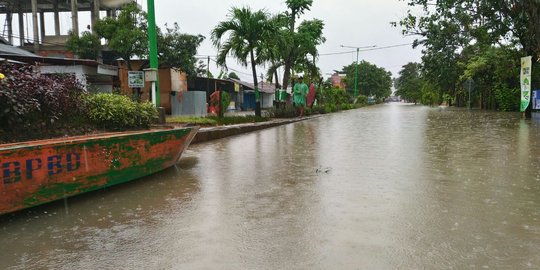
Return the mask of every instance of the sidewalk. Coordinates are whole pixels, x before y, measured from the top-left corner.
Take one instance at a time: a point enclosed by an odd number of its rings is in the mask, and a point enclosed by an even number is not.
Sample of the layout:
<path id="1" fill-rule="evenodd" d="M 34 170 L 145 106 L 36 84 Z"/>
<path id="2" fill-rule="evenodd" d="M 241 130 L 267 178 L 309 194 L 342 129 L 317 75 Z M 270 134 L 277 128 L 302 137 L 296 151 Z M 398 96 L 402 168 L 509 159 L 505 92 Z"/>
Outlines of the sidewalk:
<path id="1" fill-rule="evenodd" d="M 206 127 L 200 128 L 197 134 L 193 140 L 192 144 L 205 142 L 218 139 L 259 130 L 297 122 L 312 119 L 321 116 L 319 115 L 312 116 L 299 118 L 287 119 L 274 119 L 269 121 L 256 123 L 250 123 L 234 125 L 222 126 L 210 127 Z"/>

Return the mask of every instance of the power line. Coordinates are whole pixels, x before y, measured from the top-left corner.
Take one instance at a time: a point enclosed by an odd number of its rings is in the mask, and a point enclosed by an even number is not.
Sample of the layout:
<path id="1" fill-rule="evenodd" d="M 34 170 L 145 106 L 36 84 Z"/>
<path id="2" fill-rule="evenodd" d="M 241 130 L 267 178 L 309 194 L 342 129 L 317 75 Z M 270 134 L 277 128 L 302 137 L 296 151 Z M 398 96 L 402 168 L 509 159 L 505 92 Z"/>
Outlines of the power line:
<path id="1" fill-rule="evenodd" d="M 246 73 L 229 67 L 226 68 L 228 69 L 238 73 L 249 76 L 252 76 L 252 74 Z M 218 64 L 216 60 L 210 58 L 210 60 L 216 63 L 217 64 Z"/>
<path id="2" fill-rule="evenodd" d="M 42 45 L 60 46 L 65 46 L 65 43 L 56 43 L 46 42 L 42 40 L 40 43 Z M 26 36 L 25 35 L 24 40 L 30 42 L 35 42 L 35 40 L 31 37 Z M 7 38 L 10 37 L 6 34 L 0 34 L 3 38 Z M 21 37 L 20 36 L 15 34 L 12 34 L 12 37 L 17 38 L 17 39 Z"/>
<path id="3" fill-rule="evenodd" d="M 366 49 L 362 49 L 358 51 L 360 52 L 371 51 L 375 50 L 379 50 L 392 48 L 411 45 L 414 43 L 403 43 L 405 44 L 388 45 L 390 46 L 377 47 Z M 354 53 L 357 51 L 355 50 L 353 51 L 338 52 L 328 53 L 322 53 L 318 55 L 320 56 L 324 56 L 337 55 Z"/>
<path id="4" fill-rule="evenodd" d="M 381 47 L 372 48 L 368 49 L 360 50 L 360 52 L 365 51 L 371 51 L 376 50 L 387 49 L 391 48 L 400 47 L 404 46 L 413 45 L 413 43 L 406 43 L 402 44 L 392 45 Z"/>
<path id="5" fill-rule="evenodd" d="M 344 52 L 340 52 L 328 53 L 318 54 L 318 56 L 323 56 L 338 55 L 353 53 L 357 52 L 355 51 L 348 51 Z"/>

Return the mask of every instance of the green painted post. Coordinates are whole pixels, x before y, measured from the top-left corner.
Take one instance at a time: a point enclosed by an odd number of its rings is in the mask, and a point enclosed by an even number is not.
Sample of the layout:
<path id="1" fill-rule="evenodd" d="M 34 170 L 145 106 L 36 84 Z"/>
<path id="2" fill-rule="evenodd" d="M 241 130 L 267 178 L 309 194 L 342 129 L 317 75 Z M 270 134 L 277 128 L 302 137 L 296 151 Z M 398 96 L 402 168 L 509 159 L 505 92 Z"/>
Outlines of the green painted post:
<path id="1" fill-rule="evenodd" d="M 356 65 L 355 78 L 355 82 L 354 97 L 357 97 L 358 94 L 357 90 L 358 84 L 357 85 L 358 77 L 358 62 L 359 52 L 359 48 L 356 48 L 357 54 Z"/>
<path id="2" fill-rule="evenodd" d="M 156 28 L 155 15 L 154 0 L 148 0 L 147 2 L 148 16 L 147 21 L 148 19 L 148 29 L 150 61 L 150 68 L 154 68 L 158 70 L 157 44 L 157 37 Z M 157 74 L 156 87 L 156 97 L 155 95 L 156 104 L 153 104 L 157 107 L 160 107 L 160 101 L 159 78 L 159 74 Z"/>

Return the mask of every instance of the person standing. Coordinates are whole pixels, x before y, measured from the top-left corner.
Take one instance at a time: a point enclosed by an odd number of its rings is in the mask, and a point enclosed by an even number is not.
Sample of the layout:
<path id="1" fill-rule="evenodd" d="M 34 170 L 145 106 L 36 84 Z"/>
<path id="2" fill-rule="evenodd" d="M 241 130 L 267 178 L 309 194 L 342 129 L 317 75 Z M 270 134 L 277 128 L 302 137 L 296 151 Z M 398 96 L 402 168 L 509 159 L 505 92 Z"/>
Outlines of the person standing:
<path id="1" fill-rule="evenodd" d="M 307 94 L 306 100 L 307 104 L 306 102 L 307 107 L 312 108 L 313 104 L 315 100 L 316 92 L 316 87 L 314 83 L 312 82 L 311 81 L 309 88 L 309 90 Z"/>
<path id="2" fill-rule="evenodd" d="M 294 105 L 297 109 L 299 113 L 299 117 L 303 117 L 304 115 L 304 109 L 306 105 L 306 96 L 309 90 L 307 85 L 303 82 L 303 78 L 299 77 L 297 82 L 293 88 L 293 99 Z"/>

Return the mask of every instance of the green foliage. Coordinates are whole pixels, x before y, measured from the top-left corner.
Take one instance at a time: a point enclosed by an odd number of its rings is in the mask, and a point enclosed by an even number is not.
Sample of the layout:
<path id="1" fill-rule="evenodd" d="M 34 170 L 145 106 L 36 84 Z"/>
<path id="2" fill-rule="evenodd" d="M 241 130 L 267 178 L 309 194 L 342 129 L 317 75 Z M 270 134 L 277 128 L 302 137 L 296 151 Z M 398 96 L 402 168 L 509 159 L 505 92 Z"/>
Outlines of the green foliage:
<path id="1" fill-rule="evenodd" d="M 268 29 L 269 14 L 265 10 L 253 11 L 247 7 L 242 8 L 232 8 L 228 16 L 229 20 L 220 22 L 211 32 L 211 38 L 215 47 L 218 49 L 218 54 L 217 63 L 226 67 L 226 60 L 227 56 L 231 55 L 236 58 L 238 62 L 244 66 L 248 66 L 248 61 L 253 60 L 252 67 L 261 62 L 255 62 L 255 50 L 263 46 L 264 39 Z M 253 75 L 256 79 L 257 74 Z"/>
<path id="2" fill-rule="evenodd" d="M 158 119 L 158 113 L 155 107 L 149 102 L 145 102 L 141 103 L 133 101 L 128 96 L 101 93 L 99 94 L 91 95 L 87 97 L 87 102 L 89 111 L 88 116 L 91 122 L 97 126 L 97 127 L 109 130 L 123 130 L 143 128 L 147 128 Z"/>
<path id="3" fill-rule="evenodd" d="M 474 81 L 474 90 L 472 99 L 478 99 L 482 108 L 497 109 L 507 110 L 513 108 L 518 108 L 519 102 L 519 92 L 513 97 L 511 93 L 514 91 L 508 90 L 519 88 L 519 73 L 520 67 L 519 54 L 514 50 L 502 47 L 478 48 L 470 47 L 467 52 L 473 55 L 465 62 L 458 63 L 463 66 L 464 73 L 460 76 L 460 81 L 464 86 L 469 78 Z M 516 102 L 516 106 L 511 106 L 510 102 Z"/>
<path id="4" fill-rule="evenodd" d="M 424 87 L 421 92 L 421 102 L 422 104 L 432 106 L 437 104 L 438 102 L 438 96 L 437 92 L 436 92 L 431 89 L 427 87 Z"/>
<path id="5" fill-rule="evenodd" d="M 401 98 L 410 102 L 416 103 L 420 101 L 422 95 L 421 91 L 424 83 L 424 78 L 422 77 L 421 70 L 422 66 L 417 63 L 408 63 L 402 67 L 402 69 L 399 73 L 400 77 L 396 81 L 395 86 L 397 90 L 395 94 L 401 96 Z"/>
<path id="6" fill-rule="evenodd" d="M 340 106 L 340 110 L 350 110 L 355 108 L 353 104 L 343 104 Z"/>
<path id="7" fill-rule="evenodd" d="M 316 97 L 318 101 L 319 104 L 331 104 L 335 106 L 337 106 L 350 103 L 350 102 L 352 98 L 350 94 L 341 89 L 333 88 L 335 89 L 329 89 L 317 92 Z"/>
<path id="8" fill-rule="evenodd" d="M 360 105 L 366 105 L 368 101 L 368 97 L 363 95 L 358 95 L 356 98 L 355 104 Z"/>
<path id="9" fill-rule="evenodd" d="M 520 108 L 520 89 L 518 88 L 508 88 L 503 87 L 495 89 L 495 97 L 498 104 L 499 110 L 504 111 L 518 111 Z"/>
<path id="10" fill-rule="evenodd" d="M 532 55 L 534 60 L 540 53 L 540 39 L 534 37 L 540 36 L 540 2 L 531 0 L 519 1 L 503 1 L 445 0 L 440 1 L 406 0 L 411 8 L 406 17 L 399 22 L 404 34 L 419 36 L 413 46 L 423 45 L 422 70 L 422 84 L 428 83 L 439 98 L 447 94 L 461 106 L 465 105 L 469 92 L 462 87 L 467 78 L 475 81 L 475 88 L 470 99 L 481 108 L 507 110 L 517 108 L 513 103 L 516 99 L 513 89 L 519 88 L 519 58 L 526 55 Z M 540 80 L 532 79 L 533 88 L 540 86 Z M 533 77 L 539 75 L 533 66 Z M 407 98 L 417 100 L 417 95 Z M 424 13 L 417 13 L 420 7 Z M 421 98 L 426 96 L 425 90 Z"/>
<path id="11" fill-rule="evenodd" d="M 246 116 L 231 116 L 219 117 L 215 116 L 199 117 L 191 117 L 178 116 L 174 117 L 167 118 L 167 123 L 180 123 L 198 125 L 208 126 L 223 125 L 230 125 L 247 123 L 264 122 L 269 120 L 269 117 Z"/>
<path id="12" fill-rule="evenodd" d="M 316 59 L 318 55 L 317 46 L 327 41 L 323 36 L 324 23 L 322 20 L 314 19 L 301 22 L 297 28 L 296 22 L 305 11 L 310 9 L 313 1 L 309 0 L 290 0 L 286 2 L 288 9 L 286 12 L 275 15 L 270 18 L 269 23 L 271 29 L 270 34 L 266 36 L 262 47 L 257 47 L 257 52 L 259 60 L 270 63 L 266 76 L 271 82 L 274 77 L 277 81 L 277 72 L 279 68 L 284 68 L 283 81 L 283 88 L 287 88 L 288 84 L 291 83 L 291 71 L 293 70 L 297 73 L 303 73 L 304 77 L 317 82 L 321 76 L 321 72 L 316 65 Z"/>
<path id="13" fill-rule="evenodd" d="M 313 3 L 313 0 L 286 0 L 287 5 L 290 10 L 290 18 L 294 20 L 301 15 L 307 10 L 311 10 L 310 9 Z"/>
<path id="14" fill-rule="evenodd" d="M 66 122 L 76 116 L 85 114 L 85 105 L 81 101 L 81 97 L 85 95 L 86 91 L 73 75 L 60 74 L 44 75 L 35 73 L 30 66 L 19 66 L 8 64 L 0 64 L 0 72 L 4 74 L 5 78 L 0 80 L 0 129 L 5 129 L 9 128 L 10 131 L 17 132 L 23 131 L 31 133 L 36 130 L 45 131 L 55 128 L 58 123 Z"/>
<path id="15" fill-rule="evenodd" d="M 283 107 L 275 108 L 270 108 L 268 111 L 268 113 L 269 117 L 276 118 L 293 118 L 298 116 L 298 113 L 295 107 L 291 106 L 287 106 Z"/>
<path id="16" fill-rule="evenodd" d="M 160 64 L 185 72 L 189 75 L 192 76 L 197 74 L 196 66 L 197 60 L 195 56 L 197 53 L 197 49 L 205 38 L 203 35 L 193 35 L 180 33 L 179 27 L 177 23 L 174 23 L 174 28 L 169 28 L 166 26 L 165 32 L 158 31 L 158 51 Z"/>
<path id="17" fill-rule="evenodd" d="M 168 123 L 176 123 L 189 124 L 198 125 L 209 126 L 213 126 L 217 125 L 217 121 L 216 120 L 204 117 L 181 116 L 173 116 L 175 117 L 170 117 L 166 119 L 167 124 Z"/>
<path id="18" fill-rule="evenodd" d="M 127 63 L 130 70 L 131 70 L 131 64 L 130 60 L 134 56 L 141 58 L 145 58 L 148 53 L 148 42 L 146 13 L 138 8 L 137 4 L 132 3 L 124 6 L 121 12 L 116 18 L 106 17 L 102 20 L 98 20 L 95 26 L 95 30 L 99 37 L 107 40 L 108 47 L 118 53 Z"/>
<path id="19" fill-rule="evenodd" d="M 324 106 L 319 105 L 312 107 L 312 113 L 326 114 L 326 111 Z"/>
<path id="20" fill-rule="evenodd" d="M 264 117 L 249 115 L 247 116 L 230 116 L 224 117 L 210 116 L 206 117 L 213 120 L 219 125 L 230 125 L 247 123 L 264 122 L 269 120 L 269 118 L 268 117 Z"/>
<path id="21" fill-rule="evenodd" d="M 226 67 L 226 58 L 231 54 L 242 66 L 248 66 L 248 59 L 253 72 L 253 85 L 258 86 L 256 67 L 263 60 L 259 57 L 255 57 L 257 48 L 262 48 L 264 43 L 270 35 L 275 35 L 274 30 L 269 22 L 269 14 L 263 10 L 253 12 L 250 8 L 245 7 L 243 8 L 232 8 L 229 14 L 228 20 L 220 22 L 211 32 L 211 38 L 215 47 L 217 47 L 218 51 L 217 63 Z M 260 102 L 257 102 L 256 115 L 261 116 Z"/>
<path id="22" fill-rule="evenodd" d="M 227 77 L 233 79 L 240 80 L 239 76 L 235 73 L 234 72 L 230 72 Z"/>
<path id="23" fill-rule="evenodd" d="M 80 58 L 83 59 L 91 59 L 96 60 L 98 56 L 99 51 L 101 48 L 101 44 L 100 40 L 98 36 L 88 31 L 84 31 L 80 37 L 75 35 L 71 32 L 69 33 L 69 37 L 65 45 L 68 50 L 72 52 Z"/>
<path id="24" fill-rule="evenodd" d="M 229 93 L 225 91 L 221 91 L 221 102 L 222 112 L 224 113 L 227 109 L 230 104 L 231 100 L 230 94 Z"/>
<path id="25" fill-rule="evenodd" d="M 343 72 L 347 74 L 346 78 L 344 80 L 350 90 L 354 89 L 355 78 L 357 78 L 357 85 L 358 93 L 367 96 L 375 96 L 379 98 L 384 98 L 390 96 L 392 83 L 391 73 L 382 68 L 370 63 L 366 61 L 361 61 L 358 65 L 358 69 L 356 69 L 356 64 L 354 63 L 348 66 L 343 67 Z M 356 70 L 358 70 L 358 74 L 356 74 Z"/>
<path id="26" fill-rule="evenodd" d="M 338 107 L 334 104 L 328 103 L 324 105 L 325 112 L 328 113 L 336 112 L 338 109 Z"/>

